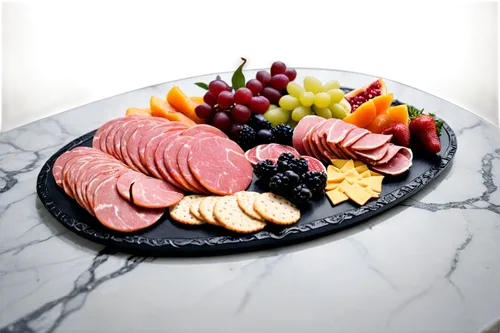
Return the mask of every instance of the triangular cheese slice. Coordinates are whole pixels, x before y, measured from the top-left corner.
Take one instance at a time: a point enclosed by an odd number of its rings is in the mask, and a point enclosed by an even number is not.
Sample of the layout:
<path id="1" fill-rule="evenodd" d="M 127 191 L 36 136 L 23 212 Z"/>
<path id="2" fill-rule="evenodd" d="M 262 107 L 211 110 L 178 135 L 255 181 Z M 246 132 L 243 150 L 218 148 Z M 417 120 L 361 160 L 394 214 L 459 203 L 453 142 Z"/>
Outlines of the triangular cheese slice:
<path id="1" fill-rule="evenodd" d="M 352 200 L 358 204 L 360 205 L 364 205 L 370 198 L 371 200 L 371 195 L 367 193 L 366 189 L 357 184 L 353 184 L 355 185 L 349 185 L 349 186 L 344 193 Z"/>
<path id="2" fill-rule="evenodd" d="M 370 188 L 368 187 L 364 187 L 364 189 L 371 197 L 372 198 L 379 198 L 379 193 L 378 193 L 374 191 Z"/>
<path id="3" fill-rule="evenodd" d="M 346 159 L 332 159 L 331 162 L 336 168 L 340 169 L 346 164 L 348 160 Z"/>
<path id="4" fill-rule="evenodd" d="M 382 188 L 383 176 L 372 176 L 372 177 L 360 179 L 357 183 L 361 186 L 363 186 L 368 187 L 374 191 L 380 193 Z"/>
<path id="5" fill-rule="evenodd" d="M 371 175 L 371 171 L 369 170 L 367 170 L 361 173 L 360 174 L 362 178 L 369 178 Z"/>
<path id="6" fill-rule="evenodd" d="M 340 170 L 341 172 L 345 172 L 349 170 L 350 169 L 354 169 L 354 164 L 353 160 L 348 160 Z"/>
<path id="7" fill-rule="evenodd" d="M 366 171 L 369 170 L 367 166 L 364 163 L 363 165 L 357 166 L 355 168 L 358 173 L 361 174 Z"/>
<path id="8" fill-rule="evenodd" d="M 357 167 L 365 165 L 365 163 L 359 160 L 355 160 L 354 163 L 354 167 L 357 168 Z"/>
<path id="9" fill-rule="evenodd" d="M 336 189 L 337 190 L 327 191 L 326 193 L 329 199 L 332 203 L 334 205 L 336 205 L 349 199 L 348 196 L 341 192 L 340 192 Z"/>

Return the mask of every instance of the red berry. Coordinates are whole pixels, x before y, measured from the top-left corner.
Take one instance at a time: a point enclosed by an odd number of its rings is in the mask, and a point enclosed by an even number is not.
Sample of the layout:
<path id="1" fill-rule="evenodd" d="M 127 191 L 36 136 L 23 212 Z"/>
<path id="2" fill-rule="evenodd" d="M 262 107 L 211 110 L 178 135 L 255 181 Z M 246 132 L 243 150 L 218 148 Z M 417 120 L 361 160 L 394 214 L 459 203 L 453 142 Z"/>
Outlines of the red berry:
<path id="1" fill-rule="evenodd" d="M 295 79 L 297 75 L 297 73 L 295 69 L 291 68 L 287 68 L 284 74 L 288 77 L 289 81 L 291 81 L 295 80 Z"/>
<path id="2" fill-rule="evenodd" d="M 261 82 L 264 86 L 268 85 L 271 79 L 271 75 L 269 72 L 262 70 L 263 71 L 258 71 L 256 74 L 256 79 Z"/>
<path id="3" fill-rule="evenodd" d="M 282 96 L 282 94 L 277 90 L 273 88 L 269 87 L 265 87 L 262 91 L 260 96 L 264 96 L 271 104 L 278 105 L 279 101 L 279 100 Z"/>
<path id="4" fill-rule="evenodd" d="M 199 105 L 195 108 L 195 111 L 196 115 L 200 118 L 205 119 L 209 118 L 209 117 L 213 111 L 213 107 L 208 104 L 204 103 Z"/>
<path id="5" fill-rule="evenodd" d="M 215 113 L 212 120 L 212 125 L 224 132 L 230 128 L 231 124 L 231 120 L 228 112 L 220 111 Z"/>
<path id="6" fill-rule="evenodd" d="M 257 95 L 261 92 L 264 87 L 262 83 L 256 79 L 252 79 L 247 82 L 246 87 L 247 88 L 252 91 L 253 95 Z"/>
<path id="7" fill-rule="evenodd" d="M 441 149 L 440 141 L 438 135 L 437 135 L 435 119 L 429 115 L 425 114 L 417 117 L 412 120 L 409 125 L 409 130 L 411 134 L 412 144 L 414 143 L 416 147 L 421 147 L 425 151 L 431 153 L 439 153 Z"/>
<path id="8" fill-rule="evenodd" d="M 280 91 L 286 88 L 286 87 L 289 82 L 289 81 L 288 77 L 284 74 L 277 74 L 271 78 L 270 85 L 272 87 Z"/>
<path id="9" fill-rule="evenodd" d="M 249 104 L 249 109 L 254 113 L 260 114 L 264 114 L 268 109 L 270 105 L 270 103 L 268 99 L 263 96 L 255 96 L 257 97 L 253 97 Z"/>
<path id="10" fill-rule="evenodd" d="M 241 104 L 246 105 L 249 103 L 253 96 L 253 94 L 251 90 L 247 88 L 243 87 L 237 90 L 234 95 L 234 103 L 237 104 Z"/>
<path id="11" fill-rule="evenodd" d="M 410 132 L 409 128 L 405 124 L 399 123 L 393 123 L 383 131 L 382 130 L 382 134 L 389 135 L 393 135 L 391 142 L 396 145 L 407 147 L 409 147 L 410 143 Z"/>
<path id="12" fill-rule="evenodd" d="M 208 105 L 215 106 L 213 105 L 217 104 L 217 96 L 216 96 L 212 93 L 209 90 L 204 96 L 204 102 L 208 104 Z"/>
<path id="13" fill-rule="evenodd" d="M 228 108 L 232 105 L 234 100 L 234 94 L 228 91 L 223 91 L 218 95 L 217 104 L 218 104 L 220 108 L 224 109 Z"/>
<path id="14" fill-rule="evenodd" d="M 249 119 L 251 115 L 251 111 L 250 110 L 247 106 L 239 104 L 238 104 L 234 106 L 234 107 L 231 111 L 231 117 L 233 120 L 235 122 L 243 124 L 247 122 Z"/>
<path id="15" fill-rule="evenodd" d="M 210 82 L 209 86 L 209 90 L 214 96 L 218 96 L 222 91 L 229 91 L 231 90 L 229 86 L 224 81 L 220 80 L 214 80 Z"/>
<path id="16" fill-rule="evenodd" d="M 280 61 L 277 61 L 273 63 L 270 70 L 271 72 L 271 76 L 273 76 L 279 74 L 284 74 L 286 70 L 287 69 L 285 64 L 284 63 Z"/>

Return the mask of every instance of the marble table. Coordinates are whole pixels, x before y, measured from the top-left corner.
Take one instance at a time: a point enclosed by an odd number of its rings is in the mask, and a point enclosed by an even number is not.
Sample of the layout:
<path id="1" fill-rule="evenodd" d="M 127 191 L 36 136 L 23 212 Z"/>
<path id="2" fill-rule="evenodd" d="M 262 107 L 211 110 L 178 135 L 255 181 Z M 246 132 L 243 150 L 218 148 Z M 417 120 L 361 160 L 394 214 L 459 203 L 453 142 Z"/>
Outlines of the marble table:
<path id="1" fill-rule="evenodd" d="M 435 113 L 446 120 L 458 136 L 458 150 L 453 163 L 443 174 L 415 196 L 396 207 L 356 227 L 312 241 L 273 250 L 210 258 L 146 258 L 120 253 L 82 239 L 66 229 L 45 210 L 35 192 L 36 177 L 43 163 L 64 144 L 96 128 L 109 119 L 123 115 L 127 107 L 147 106 L 151 95 L 163 96 L 174 83 L 192 95 L 203 93 L 191 83 L 201 80 L 207 82 L 213 75 L 148 87 L 77 108 L 0 134 L 0 332 L 283 332 L 479 332 L 500 317 L 500 190 L 500 130 L 469 112 L 418 90 L 387 80 L 388 87 L 398 99 Z M 323 80 L 337 78 L 344 86 L 356 87 L 376 79 L 370 76 L 337 71 L 299 69 L 299 78 L 312 73 Z"/>

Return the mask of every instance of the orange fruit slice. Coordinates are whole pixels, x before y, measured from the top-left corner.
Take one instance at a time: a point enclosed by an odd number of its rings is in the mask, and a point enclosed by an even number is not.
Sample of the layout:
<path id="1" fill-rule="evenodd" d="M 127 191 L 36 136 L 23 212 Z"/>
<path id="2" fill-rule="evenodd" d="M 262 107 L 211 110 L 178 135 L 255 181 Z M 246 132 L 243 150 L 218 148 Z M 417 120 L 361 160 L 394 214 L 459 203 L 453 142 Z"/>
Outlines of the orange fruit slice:
<path id="1" fill-rule="evenodd" d="M 172 121 L 179 121 L 191 127 L 197 124 L 192 120 L 181 113 L 177 111 L 166 101 L 156 96 L 152 96 L 150 100 L 150 104 L 152 115 L 158 117 L 162 117 Z"/>
<path id="2" fill-rule="evenodd" d="M 385 94 L 380 96 L 378 96 L 372 99 L 375 104 L 376 110 L 377 115 L 387 112 L 393 100 L 393 95 L 394 94 L 390 93 L 389 94 Z"/>
<path id="3" fill-rule="evenodd" d="M 376 109 L 375 104 L 372 99 L 360 105 L 353 113 L 351 113 L 342 120 L 353 125 L 364 128 L 373 122 L 376 116 Z"/>
<path id="4" fill-rule="evenodd" d="M 393 123 L 393 121 L 387 113 L 383 113 L 378 115 L 377 115 L 373 122 L 366 127 L 366 129 L 367 129 L 373 133 L 377 133 L 379 134 L 381 133 Z"/>
<path id="5" fill-rule="evenodd" d="M 409 117 L 407 105 L 397 105 L 399 106 L 390 107 L 388 110 L 388 114 L 393 121 L 393 122 L 397 122 L 402 123 L 406 125 L 408 125 L 409 121 Z"/>
<path id="6" fill-rule="evenodd" d="M 198 104 L 189 98 L 178 86 L 173 86 L 170 90 L 167 95 L 167 102 L 179 112 L 191 119 L 195 122 L 199 124 L 205 123 L 206 121 L 198 117 L 195 112 L 195 109 Z"/>
<path id="7" fill-rule="evenodd" d="M 139 108 L 133 107 L 126 110 L 126 115 L 137 115 L 148 116 L 152 116 L 152 112 L 150 108 Z"/>
<path id="8" fill-rule="evenodd" d="M 195 107 L 198 105 L 205 103 L 204 102 L 203 97 L 199 96 L 193 96 L 189 98 L 192 102 L 196 104 Z"/>

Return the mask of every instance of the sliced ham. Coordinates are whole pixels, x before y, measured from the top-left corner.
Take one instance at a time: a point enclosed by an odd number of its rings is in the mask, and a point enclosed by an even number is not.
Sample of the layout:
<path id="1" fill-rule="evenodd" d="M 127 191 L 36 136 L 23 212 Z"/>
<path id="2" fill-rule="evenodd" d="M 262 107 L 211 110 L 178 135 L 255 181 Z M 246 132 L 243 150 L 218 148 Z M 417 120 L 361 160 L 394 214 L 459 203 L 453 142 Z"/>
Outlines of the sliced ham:
<path id="1" fill-rule="evenodd" d="M 228 138 L 226 134 L 217 128 L 213 126 L 204 124 L 199 124 L 191 127 L 186 130 L 182 135 L 185 136 L 198 137 L 202 137 L 206 136 L 207 132 L 213 135 L 225 138 Z"/>
<path id="2" fill-rule="evenodd" d="M 337 144 L 341 143 L 351 130 L 352 130 L 357 127 L 351 124 L 350 124 L 343 121 L 339 121 L 335 123 L 335 125 L 330 128 L 327 135 L 327 142 L 330 144 Z"/>
<path id="3" fill-rule="evenodd" d="M 166 182 L 155 178 L 147 177 L 134 182 L 131 186 L 132 203 L 140 207 L 156 209 L 157 208 L 166 208 L 176 204 L 182 199 L 184 195 Z"/>
<path id="4" fill-rule="evenodd" d="M 412 164 L 412 160 L 408 158 L 405 154 L 398 152 L 390 161 L 384 164 L 375 165 L 370 168 L 377 172 L 388 175 L 399 175 L 405 172 L 410 168 Z"/>
<path id="5" fill-rule="evenodd" d="M 347 148 L 351 146 L 357 141 L 359 140 L 366 135 L 370 133 L 370 131 L 366 129 L 357 127 L 352 129 L 342 141 L 340 144 L 342 145 L 340 146 Z"/>
<path id="6" fill-rule="evenodd" d="M 392 137 L 392 133 L 391 135 L 378 134 L 372 133 L 368 133 L 370 134 L 364 135 L 361 139 L 357 140 L 354 144 L 352 144 L 350 148 L 356 151 L 361 150 L 371 150 L 379 147 L 390 141 Z"/>
<path id="7" fill-rule="evenodd" d="M 322 172 L 326 172 L 326 169 L 322 162 L 312 157 L 305 155 L 300 157 L 304 158 L 308 163 L 308 171 L 312 172 L 317 171 Z"/>
<path id="8" fill-rule="evenodd" d="M 245 152 L 245 156 L 249 162 L 253 165 L 257 164 L 259 161 L 259 159 L 257 157 L 257 149 L 262 145 L 260 145 L 250 149 Z"/>
<path id="9" fill-rule="evenodd" d="M 194 176 L 189 167 L 188 160 L 189 154 L 194 144 L 201 139 L 194 137 L 190 137 L 184 144 L 179 151 L 177 157 L 177 165 L 182 176 L 186 181 L 189 185 L 195 188 L 197 193 L 210 194 L 204 187 Z M 205 133 L 205 135 L 210 136 L 216 136 L 211 133 Z"/>
<path id="10" fill-rule="evenodd" d="M 257 151 L 257 158 L 260 160 L 267 160 L 265 159 L 277 160 L 281 154 L 286 153 L 292 153 L 295 157 L 299 157 L 300 155 L 295 148 L 285 145 L 275 143 L 265 144 L 257 146 L 260 147 Z"/>
<path id="11" fill-rule="evenodd" d="M 294 130 L 292 141 L 294 148 L 301 154 L 306 154 L 306 150 L 304 148 L 303 144 L 303 140 L 304 136 L 308 133 L 313 126 L 320 122 L 324 122 L 324 118 L 317 116 L 312 115 L 310 116 L 306 116 L 300 120 Z"/>
<path id="12" fill-rule="evenodd" d="M 364 160 L 377 161 L 381 160 L 385 155 L 389 149 L 390 145 L 391 144 L 387 143 L 379 147 L 372 150 L 363 150 L 355 151 L 355 155 L 356 155 L 360 157 Z"/>
<path id="13" fill-rule="evenodd" d="M 117 190 L 122 197 L 128 201 L 132 201 L 130 196 L 131 188 L 132 184 L 142 179 L 144 179 L 148 178 L 147 176 L 141 173 L 133 171 L 131 171 L 121 175 L 118 179 L 117 184 L 116 186 Z"/>

